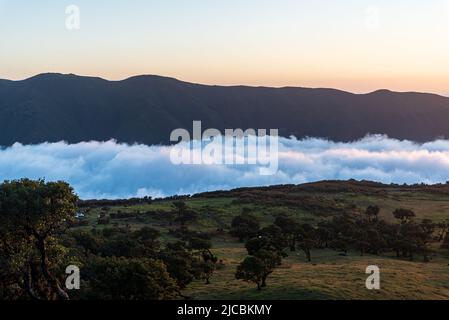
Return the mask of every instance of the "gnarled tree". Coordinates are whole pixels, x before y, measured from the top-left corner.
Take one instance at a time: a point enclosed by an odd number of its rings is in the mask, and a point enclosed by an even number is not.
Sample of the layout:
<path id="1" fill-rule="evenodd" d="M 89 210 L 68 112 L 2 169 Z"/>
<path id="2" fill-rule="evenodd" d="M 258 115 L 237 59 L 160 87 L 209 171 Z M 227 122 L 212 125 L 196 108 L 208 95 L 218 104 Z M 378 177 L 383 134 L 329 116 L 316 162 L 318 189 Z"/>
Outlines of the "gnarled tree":
<path id="1" fill-rule="evenodd" d="M 51 300 L 58 299 L 69 299 L 68 295 L 61 285 L 58 277 L 51 271 L 58 268 L 59 254 L 57 236 L 66 228 L 75 215 L 77 197 L 70 186 L 63 182 L 46 182 L 42 180 L 35 181 L 27 179 L 13 181 L 6 181 L 0 185 L 0 222 L 1 254 L 8 264 L 13 277 L 20 273 L 20 277 L 16 277 L 16 286 L 22 290 L 22 298 L 27 295 L 31 298 Z"/>

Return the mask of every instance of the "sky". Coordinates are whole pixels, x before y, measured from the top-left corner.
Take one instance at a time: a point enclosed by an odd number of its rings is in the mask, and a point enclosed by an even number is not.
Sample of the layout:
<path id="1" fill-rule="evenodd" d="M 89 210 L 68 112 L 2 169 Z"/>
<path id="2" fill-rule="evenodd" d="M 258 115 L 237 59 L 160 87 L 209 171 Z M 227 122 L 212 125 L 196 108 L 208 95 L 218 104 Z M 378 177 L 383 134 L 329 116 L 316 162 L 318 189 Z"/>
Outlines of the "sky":
<path id="1" fill-rule="evenodd" d="M 188 0 L 38 0 L 0 0 L 0 78 L 19 80 L 44 72 L 56 72 L 98 76 L 108 79 L 117 80 L 140 74 L 157 74 L 197 83 L 229 85 L 331 87 L 354 92 L 368 92 L 383 88 L 400 91 L 424 91 L 449 95 L 449 0 L 270 0 Z M 74 12 L 66 13 L 66 8 L 74 4 L 79 10 L 79 28 L 67 27 L 67 20 L 73 22 Z"/>

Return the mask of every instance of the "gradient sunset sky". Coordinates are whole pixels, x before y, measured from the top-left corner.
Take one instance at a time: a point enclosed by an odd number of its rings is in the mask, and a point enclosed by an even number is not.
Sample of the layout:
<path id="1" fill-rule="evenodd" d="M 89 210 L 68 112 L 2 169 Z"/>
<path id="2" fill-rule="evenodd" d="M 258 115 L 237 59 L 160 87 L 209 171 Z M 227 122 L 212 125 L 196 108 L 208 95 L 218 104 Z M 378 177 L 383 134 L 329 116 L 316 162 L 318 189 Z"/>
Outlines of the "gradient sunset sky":
<path id="1" fill-rule="evenodd" d="M 212 84 L 232 85 L 237 84 L 279 86 L 331 87 L 357 92 L 367 92 L 382 88 L 403 91 L 422 91 L 449 94 L 449 0 L 245 0 L 74 0 L 70 1 L 52 0 L 0 0 L 0 79 L 23 79 L 42 72 L 56 72 L 98 76 L 115 80 L 139 74 L 155 74 L 174 77 L 185 81 Z M 65 22 L 67 5 L 77 5 L 81 10 L 81 30 L 67 30 Z"/>

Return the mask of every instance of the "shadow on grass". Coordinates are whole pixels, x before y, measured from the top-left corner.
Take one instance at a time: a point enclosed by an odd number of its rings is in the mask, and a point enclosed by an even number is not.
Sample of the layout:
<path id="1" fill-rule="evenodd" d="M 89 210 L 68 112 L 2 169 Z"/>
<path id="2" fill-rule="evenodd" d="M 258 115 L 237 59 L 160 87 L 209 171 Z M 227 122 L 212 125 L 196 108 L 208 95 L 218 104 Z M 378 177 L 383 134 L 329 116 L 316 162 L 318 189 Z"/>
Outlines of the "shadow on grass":
<path id="1" fill-rule="evenodd" d="M 218 296 L 211 295 L 205 299 L 211 300 L 325 300 L 334 299 L 334 298 L 316 289 L 311 289 L 291 287 L 274 287 L 272 288 L 268 287 L 258 292 L 256 289 L 249 289 L 239 290 L 235 292 L 227 294 L 220 294 L 219 298 Z"/>

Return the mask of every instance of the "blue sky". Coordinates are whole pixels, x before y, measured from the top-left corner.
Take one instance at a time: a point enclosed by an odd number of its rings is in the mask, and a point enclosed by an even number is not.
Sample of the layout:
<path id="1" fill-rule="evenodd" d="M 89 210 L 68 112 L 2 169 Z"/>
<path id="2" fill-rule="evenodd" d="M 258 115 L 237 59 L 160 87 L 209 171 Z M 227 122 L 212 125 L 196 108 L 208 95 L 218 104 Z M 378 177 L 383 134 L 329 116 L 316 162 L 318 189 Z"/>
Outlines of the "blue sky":
<path id="1" fill-rule="evenodd" d="M 74 0 L 70 1 L 52 0 L 29 1 L 21 0 L 0 0 L 0 78 L 21 79 L 46 71 L 101 76 L 110 79 L 121 79 L 138 74 L 158 74 L 176 77 L 187 81 L 220 84 L 239 84 L 285 86 L 333 87 L 359 92 L 363 92 L 384 88 L 406 91 L 412 90 L 445 93 L 449 92 L 449 40 L 449 0 L 420 1 L 416 0 L 340 0 L 276 0 L 217 1 L 207 0 L 131 0 Z M 67 30 L 65 8 L 73 4 L 80 8 L 80 30 Z"/>

